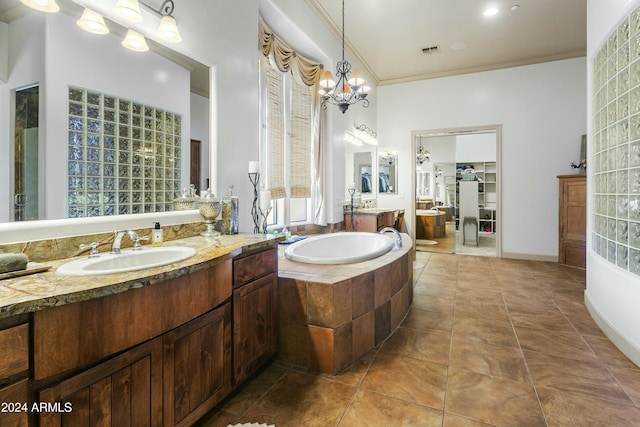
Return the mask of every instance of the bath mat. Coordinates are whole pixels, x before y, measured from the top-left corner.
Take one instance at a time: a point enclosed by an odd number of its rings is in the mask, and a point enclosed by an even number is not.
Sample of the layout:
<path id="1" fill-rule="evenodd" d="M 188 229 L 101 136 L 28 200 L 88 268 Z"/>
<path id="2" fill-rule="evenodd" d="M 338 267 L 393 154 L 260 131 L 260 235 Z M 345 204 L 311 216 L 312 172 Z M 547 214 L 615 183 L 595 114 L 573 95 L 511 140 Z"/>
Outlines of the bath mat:
<path id="1" fill-rule="evenodd" d="M 438 244 L 438 242 L 433 240 L 422 240 L 416 245 L 434 245 Z"/>
<path id="2" fill-rule="evenodd" d="M 226 427 L 276 427 L 273 425 L 262 424 L 254 423 L 246 423 L 242 424 L 229 425 Z"/>

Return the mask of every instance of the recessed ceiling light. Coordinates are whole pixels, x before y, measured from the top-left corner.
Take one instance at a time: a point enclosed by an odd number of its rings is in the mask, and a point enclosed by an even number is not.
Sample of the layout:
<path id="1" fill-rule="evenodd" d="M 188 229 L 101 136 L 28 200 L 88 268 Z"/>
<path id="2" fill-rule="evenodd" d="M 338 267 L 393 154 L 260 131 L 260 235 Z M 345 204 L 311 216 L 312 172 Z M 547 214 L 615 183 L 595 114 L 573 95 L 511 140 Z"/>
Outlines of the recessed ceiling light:
<path id="1" fill-rule="evenodd" d="M 511 11 L 515 11 L 519 10 L 520 6 L 521 5 L 514 4 L 511 8 L 510 7 Z"/>
<path id="2" fill-rule="evenodd" d="M 456 42 L 451 45 L 451 49 L 455 50 L 459 50 L 464 49 L 467 47 L 467 43 L 463 42 Z"/>
<path id="3" fill-rule="evenodd" d="M 496 15 L 499 11 L 498 9 L 494 7 L 490 7 L 483 12 L 484 16 L 491 16 Z"/>

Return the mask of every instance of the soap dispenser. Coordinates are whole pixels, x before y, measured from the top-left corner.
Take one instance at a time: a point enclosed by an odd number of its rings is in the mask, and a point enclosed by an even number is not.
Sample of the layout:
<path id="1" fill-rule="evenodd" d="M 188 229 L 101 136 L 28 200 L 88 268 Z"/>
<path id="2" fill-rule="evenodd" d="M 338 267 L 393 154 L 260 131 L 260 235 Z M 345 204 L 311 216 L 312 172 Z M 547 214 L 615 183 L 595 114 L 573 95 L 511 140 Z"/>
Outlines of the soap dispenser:
<path id="1" fill-rule="evenodd" d="M 238 214 L 239 200 L 237 196 L 233 195 L 233 185 L 230 185 L 222 203 L 222 234 L 238 234 Z"/>
<path id="2" fill-rule="evenodd" d="M 155 222 L 154 224 L 154 228 L 152 231 L 152 246 L 157 247 L 162 246 L 163 244 L 163 230 L 162 230 L 159 222 Z"/>

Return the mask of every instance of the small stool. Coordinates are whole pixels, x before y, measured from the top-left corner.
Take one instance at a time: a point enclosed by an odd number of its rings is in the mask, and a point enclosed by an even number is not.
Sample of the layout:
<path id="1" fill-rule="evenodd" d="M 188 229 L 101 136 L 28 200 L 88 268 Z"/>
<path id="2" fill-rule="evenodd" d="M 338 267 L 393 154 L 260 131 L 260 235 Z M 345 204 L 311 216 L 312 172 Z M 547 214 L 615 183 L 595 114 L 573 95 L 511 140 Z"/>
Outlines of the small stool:
<path id="1" fill-rule="evenodd" d="M 479 244 L 479 237 L 478 222 L 476 217 L 463 217 L 462 236 L 462 241 L 463 245 L 467 245 L 467 238 L 471 239 L 475 238 L 475 244 L 478 248 Z"/>

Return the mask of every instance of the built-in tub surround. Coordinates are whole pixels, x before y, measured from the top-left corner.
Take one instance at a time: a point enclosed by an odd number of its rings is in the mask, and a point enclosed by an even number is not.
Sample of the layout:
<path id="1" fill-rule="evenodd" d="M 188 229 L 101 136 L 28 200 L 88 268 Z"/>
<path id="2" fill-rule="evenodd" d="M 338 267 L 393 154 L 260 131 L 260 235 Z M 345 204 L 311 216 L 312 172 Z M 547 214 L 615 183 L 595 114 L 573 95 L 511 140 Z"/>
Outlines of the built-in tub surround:
<path id="1" fill-rule="evenodd" d="M 406 315 L 412 302 L 413 292 L 413 249 L 411 239 L 403 233 L 403 245 L 375 259 L 356 263 L 339 265 L 317 265 L 297 262 L 284 258 L 284 248 L 280 248 L 278 293 L 279 299 L 279 326 L 280 348 L 277 357 L 283 361 L 325 373 L 336 374 L 349 366 L 392 334 Z"/>

